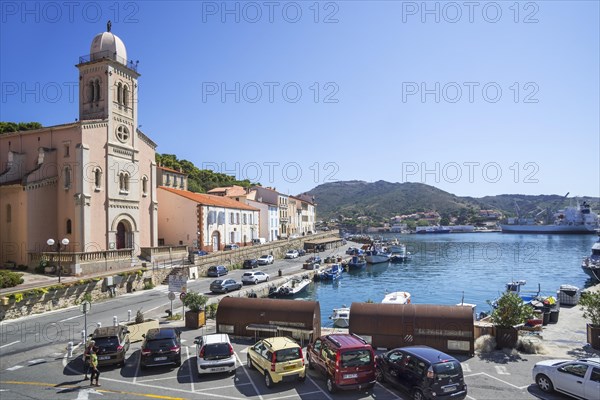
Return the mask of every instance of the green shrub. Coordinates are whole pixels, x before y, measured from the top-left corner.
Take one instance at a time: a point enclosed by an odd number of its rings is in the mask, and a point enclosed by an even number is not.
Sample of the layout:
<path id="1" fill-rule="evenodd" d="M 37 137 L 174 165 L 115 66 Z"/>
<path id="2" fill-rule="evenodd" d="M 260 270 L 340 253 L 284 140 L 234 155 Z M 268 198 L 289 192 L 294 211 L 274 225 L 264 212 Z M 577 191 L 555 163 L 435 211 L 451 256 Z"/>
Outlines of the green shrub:
<path id="1" fill-rule="evenodd" d="M 24 282 L 22 276 L 23 274 L 5 270 L 0 270 L 0 288 L 9 288 L 14 287 Z"/>
<path id="2" fill-rule="evenodd" d="M 583 292 L 578 304 L 582 307 L 583 312 L 583 317 L 590 320 L 590 324 L 594 326 L 600 326 L 600 292 Z"/>
<path id="3" fill-rule="evenodd" d="M 182 301 L 185 306 L 189 308 L 190 311 L 197 312 L 203 310 L 208 300 L 208 297 L 199 293 L 195 292 L 188 292 Z"/>
<path id="4" fill-rule="evenodd" d="M 28 266 L 23 264 L 21 264 L 17 266 L 17 269 L 21 271 L 25 271 L 28 270 Z"/>
<path id="5" fill-rule="evenodd" d="M 48 261 L 44 259 L 41 259 L 39 263 L 34 269 L 34 272 L 39 274 L 43 274 L 45 271 L 44 272 L 45 267 L 49 265 Z"/>
<path id="6" fill-rule="evenodd" d="M 144 281 L 144 285 L 143 289 L 145 290 L 149 290 L 154 288 L 155 286 L 152 281 L 146 281 L 145 283 Z"/>
<path id="7" fill-rule="evenodd" d="M 497 326 L 502 327 L 512 327 L 524 323 L 529 318 L 533 317 L 533 307 L 525 303 L 519 296 L 519 295 L 513 292 L 505 292 L 497 301 L 496 307 L 492 310 L 491 317 L 492 322 Z M 493 305 L 489 301 L 488 304 Z"/>
<path id="8" fill-rule="evenodd" d="M 143 323 L 145 319 L 144 320 L 144 315 L 141 309 L 138 309 L 135 319 L 135 323 Z"/>
<path id="9" fill-rule="evenodd" d="M 212 319 L 216 318 L 217 309 L 218 307 L 218 303 L 212 303 L 206 306 L 206 317 L 210 319 Z"/>

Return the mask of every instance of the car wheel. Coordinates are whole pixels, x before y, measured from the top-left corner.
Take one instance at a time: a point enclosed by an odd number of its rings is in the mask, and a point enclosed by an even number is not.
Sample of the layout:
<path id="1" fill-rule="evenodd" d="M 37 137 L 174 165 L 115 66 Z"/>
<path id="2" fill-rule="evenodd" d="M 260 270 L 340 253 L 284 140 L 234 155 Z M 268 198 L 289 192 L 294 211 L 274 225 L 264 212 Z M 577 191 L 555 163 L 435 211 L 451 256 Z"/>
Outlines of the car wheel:
<path id="1" fill-rule="evenodd" d="M 306 380 L 306 374 L 303 376 L 299 376 L 298 379 L 301 383 L 304 383 Z"/>
<path id="2" fill-rule="evenodd" d="M 336 391 L 336 387 L 330 376 L 327 379 L 326 383 L 327 389 L 329 393 L 335 393 Z"/>
<path id="3" fill-rule="evenodd" d="M 225 288 L 224 292 L 227 294 L 229 291 L 229 289 L 227 288 Z"/>
<path id="4" fill-rule="evenodd" d="M 268 282 L 269 281 L 269 277 L 267 277 L 265 281 Z"/>
<path id="5" fill-rule="evenodd" d="M 376 368 L 375 371 L 375 375 L 377 382 L 384 382 L 385 380 L 385 378 L 382 370 L 380 369 L 382 368 Z"/>
<path id="6" fill-rule="evenodd" d="M 418 389 L 414 389 L 413 393 L 412 391 L 412 396 L 413 400 L 426 400 L 421 390 Z"/>
<path id="7" fill-rule="evenodd" d="M 554 391 L 553 385 L 551 381 L 547 376 L 543 374 L 540 374 L 536 376 L 536 382 L 538 386 L 543 392 L 550 393 Z"/>
<path id="8" fill-rule="evenodd" d="M 247 365 L 249 369 L 254 369 L 254 367 L 252 363 L 251 357 L 248 354 L 247 359 Z"/>
<path id="9" fill-rule="evenodd" d="M 258 279 L 255 279 L 254 284 L 257 285 L 258 283 Z"/>
<path id="10" fill-rule="evenodd" d="M 271 377 L 268 371 L 266 370 L 264 371 L 265 379 L 265 384 L 267 388 L 271 388 L 273 386 L 273 382 Z"/>

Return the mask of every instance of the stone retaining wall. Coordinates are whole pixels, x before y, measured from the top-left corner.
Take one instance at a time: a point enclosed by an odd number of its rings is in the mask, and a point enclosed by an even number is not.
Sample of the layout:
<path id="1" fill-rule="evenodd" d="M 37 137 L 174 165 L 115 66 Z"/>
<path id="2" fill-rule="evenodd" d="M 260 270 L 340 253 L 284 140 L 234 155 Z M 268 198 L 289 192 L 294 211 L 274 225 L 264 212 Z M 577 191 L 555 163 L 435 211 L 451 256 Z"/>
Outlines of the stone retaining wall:
<path id="1" fill-rule="evenodd" d="M 160 284 L 169 273 L 170 269 L 144 270 L 139 270 L 112 276 L 115 283 L 113 292 L 106 285 L 106 277 L 98 277 L 62 284 L 15 292 L 10 295 L 1 298 L 0 309 L 0 320 L 11 319 L 73 306 L 81 303 L 87 294 L 91 295 L 92 302 L 101 301 L 126 293 L 144 289 L 145 282 L 151 282 L 155 285 Z"/>

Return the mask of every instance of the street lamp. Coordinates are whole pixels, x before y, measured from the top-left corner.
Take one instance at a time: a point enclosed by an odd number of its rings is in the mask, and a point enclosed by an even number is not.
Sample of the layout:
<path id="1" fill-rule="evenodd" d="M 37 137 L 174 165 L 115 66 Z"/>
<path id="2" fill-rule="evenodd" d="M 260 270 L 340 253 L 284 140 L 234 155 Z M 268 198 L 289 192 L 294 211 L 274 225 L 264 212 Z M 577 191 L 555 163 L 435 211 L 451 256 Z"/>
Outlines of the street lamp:
<path id="1" fill-rule="evenodd" d="M 53 247 L 56 243 L 56 246 L 58 254 L 58 281 L 60 284 L 61 280 L 61 255 L 60 257 L 61 249 L 61 244 L 66 247 L 69 243 L 69 239 L 65 238 L 62 239 L 61 242 L 55 242 L 55 240 L 51 238 L 47 240 L 48 247 L 49 246 Z"/>

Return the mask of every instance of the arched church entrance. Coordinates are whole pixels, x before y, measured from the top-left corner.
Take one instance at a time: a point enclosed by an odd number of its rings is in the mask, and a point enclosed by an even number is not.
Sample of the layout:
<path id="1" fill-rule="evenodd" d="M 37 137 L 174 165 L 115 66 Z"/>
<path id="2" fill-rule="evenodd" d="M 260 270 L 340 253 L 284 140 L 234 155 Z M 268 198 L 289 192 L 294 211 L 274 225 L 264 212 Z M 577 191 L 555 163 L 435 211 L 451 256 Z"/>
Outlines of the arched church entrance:
<path id="1" fill-rule="evenodd" d="M 116 249 L 132 248 L 132 234 L 130 224 L 126 221 L 120 221 L 117 226 L 116 233 Z"/>

